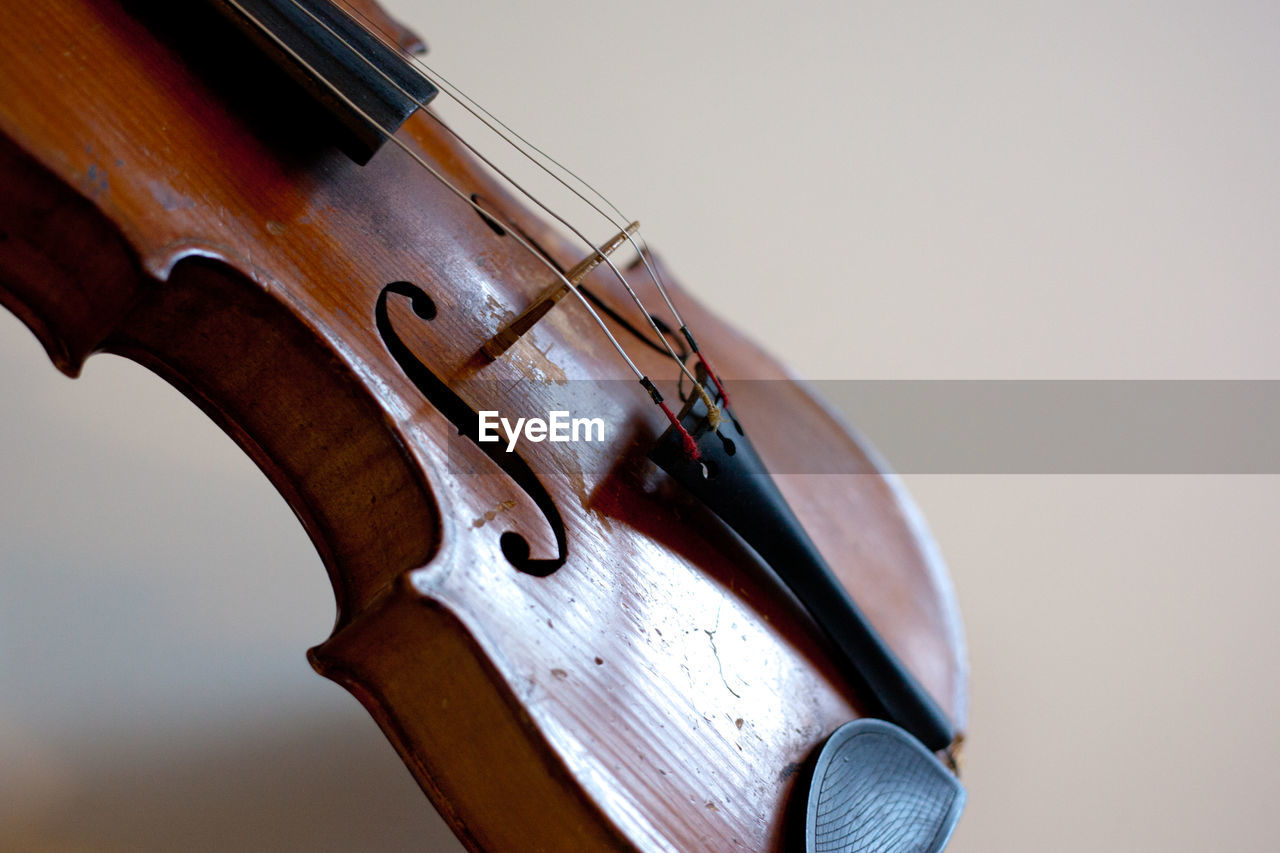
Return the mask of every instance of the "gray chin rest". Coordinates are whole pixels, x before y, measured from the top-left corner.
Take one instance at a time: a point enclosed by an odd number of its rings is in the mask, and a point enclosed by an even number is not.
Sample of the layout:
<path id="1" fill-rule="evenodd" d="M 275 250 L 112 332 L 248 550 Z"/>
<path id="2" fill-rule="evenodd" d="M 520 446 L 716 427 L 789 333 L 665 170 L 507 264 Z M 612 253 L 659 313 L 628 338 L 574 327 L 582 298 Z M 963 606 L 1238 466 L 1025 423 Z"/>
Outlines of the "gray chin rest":
<path id="1" fill-rule="evenodd" d="M 936 853 L 946 846 L 963 808 L 966 794 L 956 777 L 938 759 L 908 733 L 885 721 L 866 718 L 847 723 L 835 731 L 820 750 L 809 785 L 805 807 L 805 853 Z"/>

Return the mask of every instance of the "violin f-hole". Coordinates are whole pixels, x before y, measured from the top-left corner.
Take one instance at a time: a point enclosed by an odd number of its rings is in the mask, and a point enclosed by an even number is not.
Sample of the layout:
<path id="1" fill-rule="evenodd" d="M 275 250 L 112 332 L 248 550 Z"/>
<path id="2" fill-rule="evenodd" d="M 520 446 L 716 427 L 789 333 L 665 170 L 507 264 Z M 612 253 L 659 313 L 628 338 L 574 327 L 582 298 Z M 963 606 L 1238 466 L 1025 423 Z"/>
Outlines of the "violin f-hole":
<path id="1" fill-rule="evenodd" d="M 430 403 L 516 483 L 542 512 L 555 538 L 558 553 L 554 559 L 534 559 L 527 539 L 516 531 L 505 531 L 500 538 L 500 547 L 508 562 L 519 571 L 543 578 L 563 565 L 567 558 L 567 536 L 563 520 L 550 495 L 529 466 L 518 454 L 505 452 L 496 445 L 479 443 L 479 414 L 418 359 L 395 331 L 387 307 L 389 294 L 407 298 L 416 316 L 426 321 L 434 320 L 438 312 L 436 304 L 426 292 L 410 282 L 398 281 L 385 286 L 378 296 L 375 312 L 376 327 L 384 344 L 401 369 Z"/>

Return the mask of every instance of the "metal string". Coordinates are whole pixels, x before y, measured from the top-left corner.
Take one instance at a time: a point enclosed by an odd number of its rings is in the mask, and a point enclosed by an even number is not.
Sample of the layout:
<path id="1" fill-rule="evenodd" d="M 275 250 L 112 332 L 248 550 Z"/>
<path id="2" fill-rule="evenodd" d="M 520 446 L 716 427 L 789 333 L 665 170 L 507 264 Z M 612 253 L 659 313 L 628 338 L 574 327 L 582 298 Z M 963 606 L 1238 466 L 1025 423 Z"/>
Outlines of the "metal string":
<path id="1" fill-rule="evenodd" d="M 516 131 L 419 57 L 402 48 L 390 34 L 360 9 L 343 0 L 334 1 L 353 20 L 358 17 L 364 29 L 411 64 L 418 66 L 420 74 L 527 159 L 590 207 L 613 226 L 621 230 L 631 221 L 606 196 L 577 174 Z M 644 236 L 638 232 L 634 236 L 628 233 L 625 237 L 636 251 L 648 274 L 693 352 L 697 355 L 727 406 L 729 396 L 698 346 L 681 314 L 671 299 L 660 272 L 650 261 L 650 251 Z M 707 396 L 702 386 L 666 343 L 666 339 L 623 276 L 610 261 L 610 266 L 636 302 L 672 356 L 699 391 L 715 420 L 719 410 Z M 560 221 L 588 244 L 593 245 L 567 222 L 482 156 L 437 116 L 430 114 L 442 127 L 537 205 Z M 564 176 L 571 178 L 613 212 L 608 213 L 567 181 Z M 332 33 L 331 29 L 301 5 L 298 0 L 291 1 Z M 381 75 L 407 95 L 401 86 L 375 66 Z M 362 56 L 369 65 L 374 64 Z"/>
<path id="2" fill-rule="evenodd" d="M 419 67 L 424 76 L 460 106 L 611 223 L 615 228 L 622 229 L 630 221 L 620 209 L 591 184 L 516 131 L 443 75 L 429 65 L 420 57 L 402 49 L 390 34 L 360 9 L 343 0 L 334 0 L 350 17 L 362 19 L 364 28 L 385 45 Z M 635 237 L 628 237 L 676 320 L 683 328 L 684 322 L 668 295 L 660 274 L 649 262 L 647 242 L 638 232 Z M 569 176 L 613 212 L 609 214 L 567 182 L 563 176 Z M 547 162 L 540 161 L 529 152 L 534 152 Z"/>
<path id="3" fill-rule="evenodd" d="M 446 124 L 439 116 L 427 111 L 428 115 L 453 138 L 523 195 L 565 227 L 590 248 L 608 266 L 644 316 L 672 360 L 676 363 L 687 378 L 694 383 L 709 410 L 715 406 L 687 365 L 677 354 L 649 311 L 616 264 L 602 248 L 594 243 L 562 215 L 527 190 L 517 181 Z M 371 59 L 362 53 L 340 34 L 298 0 L 291 0 L 292 4 L 322 27 L 346 47 L 357 54 L 361 60 L 424 111 L 427 103 L 419 100 Z M 420 70 L 419 75 L 429 80 Z M 624 227 L 623 234 L 629 238 Z"/>
<path id="4" fill-rule="evenodd" d="M 355 103 L 334 84 L 328 80 L 279 37 L 263 26 L 262 22 L 237 0 L 226 0 L 242 15 L 261 30 L 305 69 L 380 133 L 412 158 L 420 166 L 430 173 L 446 188 L 483 217 L 489 215 L 464 192 L 452 183 L 393 133 L 379 124 L 364 110 Z M 629 368 L 642 383 L 648 381 L 645 375 L 635 364 L 590 303 L 552 262 L 538 251 L 521 234 L 509 232 L 521 246 L 537 258 L 576 295 Z"/>

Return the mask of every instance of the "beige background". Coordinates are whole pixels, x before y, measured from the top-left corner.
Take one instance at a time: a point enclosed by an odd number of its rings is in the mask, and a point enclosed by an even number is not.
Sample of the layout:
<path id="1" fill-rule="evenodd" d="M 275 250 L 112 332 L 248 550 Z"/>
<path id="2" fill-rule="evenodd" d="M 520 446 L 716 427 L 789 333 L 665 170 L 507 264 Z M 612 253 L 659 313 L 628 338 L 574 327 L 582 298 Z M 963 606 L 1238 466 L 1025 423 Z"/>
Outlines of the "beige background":
<path id="1" fill-rule="evenodd" d="M 632 211 L 691 289 L 809 378 L 1279 378 L 1280 262 L 1280 6 L 1264 3 L 976 3 L 696 2 L 503 4 L 489 0 L 402 0 L 389 4 L 432 42 L 432 62 Z M 58 375 L 15 319 L 0 316 L 0 799 L 0 850 L 453 850 L 434 815 L 354 699 L 308 671 L 302 650 L 327 636 L 333 607 L 320 564 L 289 511 L 237 449 L 173 391 L 131 364 L 98 357 L 75 384 Z M 953 851 L 1273 851 L 1273 804 L 1280 795 L 1276 601 L 1280 482 L 1275 476 L 912 476 L 907 478 L 952 568 L 967 623 L 973 671 L 967 809 Z"/>

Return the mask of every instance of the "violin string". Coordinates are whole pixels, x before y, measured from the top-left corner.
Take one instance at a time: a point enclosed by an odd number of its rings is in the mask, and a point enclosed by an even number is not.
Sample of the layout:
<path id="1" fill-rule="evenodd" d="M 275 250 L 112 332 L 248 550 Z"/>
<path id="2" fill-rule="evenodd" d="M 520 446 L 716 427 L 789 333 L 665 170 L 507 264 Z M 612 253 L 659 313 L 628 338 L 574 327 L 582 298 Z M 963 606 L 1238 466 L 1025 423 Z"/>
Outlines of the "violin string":
<path id="1" fill-rule="evenodd" d="M 362 18 L 383 44 L 400 51 L 407 60 L 419 66 L 427 79 L 498 136 L 616 227 L 630 221 L 620 209 L 600 191 L 572 170 L 515 130 L 422 59 L 390 43 L 390 35 L 359 9 L 349 6 L 347 0 L 338 0 L 345 10 Z M 643 234 L 638 232 L 633 236 L 628 233 L 627 238 L 639 256 L 650 278 L 678 325 L 679 330 L 715 385 L 725 406 L 729 406 L 729 395 L 698 345 L 681 314 L 671 298 L 659 267 L 650 263 L 651 251 Z M 612 215 L 602 209 L 566 180 L 567 175 L 612 211 Z"/>
<path id="2" fill-rule="evenodd" d="M 401 47 L 388 32 L 362 10 L 351 5 L 348 0 L 335 0 L 349 16 L 361 18 L 367 30 L 387 47 L 400 53 L 406 60 L 419 67 L 425 77 L 456 103 L 607 220 L 616 228 L 621 229 L 630 221 L 616 205 L 590 183 L 507 124 L 420 57 Z M 627 237 L 641 258 L 651 278 L 662 293 L 674 317 L 683 325 L 679 312 L 667 297 L 660 273 L 649 262 L 649 249 L 643 235 L 638 232 Z M 578 184 L 612 212 L 607 212 L 567 181 L 566 176 Z"/>
<path id="3" fill-rule="evenodd" d="M 424 109 L 425 114 L 435 121 L 443 130 L 545 212 L 563 225 L 591 249 L 609 268 L 642 314 L 669 357 L 692 383 L 710 412 L 713 421 L 718 421 L 718 410 L 701 383 L 691 371 L 685 361 L 676 352 L 658 324 L 654 314 L 647 308 L 626 277 L 613 260 L 602 248 L 596 245 L 568 220 L 530 192 L 462 137 L 438 116 Z M 625 227 L 619 232 L 634 244 Z"/>
<path id="4" fill-rule="evenodd" d="M 616 264 L 603 249 L 588 238 L 577 226 L 532 193 L 468 141 L 460 136 L 439 117 L 426 109 L 426 102 L 420 100 L 342 35 L 298 0 L 292 0 L 293 5 L 359 57 L 368 66 L 420 108 L 448 134 L 493 171 L 546 213 L 560 223 L 595 253 L 609 268 L 642 313 L 669 356 L 695 387 L 711 415 L 713 425 L 718 422 L 719 413 L 706 390 L 675 351 L 650 312 Z M 430 82 L 426 75 L 416 71 L 422 77 Z M 621 230 L 625 237 L 627 228 Z"/>
<path id="5" fill-rule="evenodd" d="M 308 73 L 325 86 L 348 107 L 400 149 L 465 204 L 482 216 L 488 215 L 480 206 L 392 132 L 376 121 L 337 86 L 322 74 L 270 29 L 238 0 L 226 0 L 234 9 L 273 41 Z M 637 366 L 587 299 L 552 262 L 538 251 L 520 234 L 509 232 L 523 248 L 536 258 L 574 294 L 606 336 L 615 350 L 671 423 L 679 431 L 686 454 L 696 461 L 700 456 L 696 443 L 668 406 L 652 381 Z"/>
<path id="6" fill-rule="evenodd" d="M 357 17 L 363 21 L 362 27 L 384 45 L 418 68 L 421 75 L 523 156 L 598 213 L 615 228 L 624 230 L 630 221 L 614 203 L 587 181 L 515 130 L 421 58 L 402 47 L 383 27 L 362 10 L 345 0 L 336 0 L 336 4 L 354 21 Z M 627 233 L 626 238 L 634 249 L 692 351 L 699 359 L 727 407 L 730 403 L 728 394 L 696 342 L 684 319 L 671 298 L 660 271 L 650 260 L 651 252 L 643 235 L 637 231 L 635 235 Z M 608 213 L 566 180 L 568 176 L 613 212 Z M 429 113 L 452 135 L 480 157 L 476 151 L 433 114 Z M 549 213 L 548 209 L 529 194 L 524 194 Z M 690 375 L 696 389 L 702 385 Z M 714 405 L 707 401 L 708 409 L 714 410 Z"/>
<path id="7" fill-rule="evenodd" d="M 381 134 L 403 151 L 452 193 L 483 217 L 488 215 L 480 206 L 391 132 L 377 122 L 347 96 L 334 84 L 318 72 L 315 68 L 277 36 L 237 0 L 227 0 L 235 9 L 266 34 L 293 59 Z M 638 378 L 643 379 L 644 375 L 634 363 L 590 304 L 579 293 L 579 298 L 631 370 Z M 565 276 L 551 261 L 538 251 L 520 234 L 509 232 L 523 248 L 542 262 L 555 276 L 576 293 Z"/>

